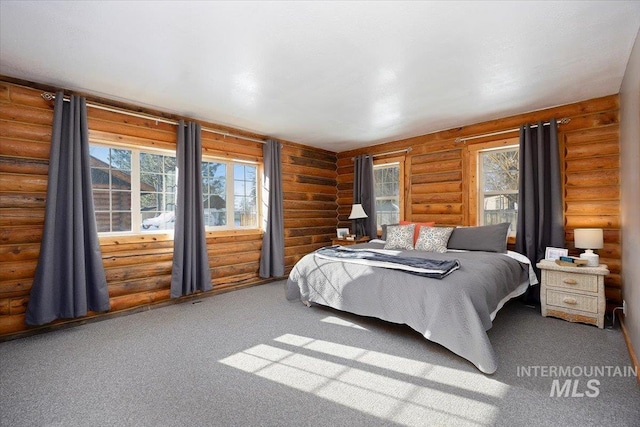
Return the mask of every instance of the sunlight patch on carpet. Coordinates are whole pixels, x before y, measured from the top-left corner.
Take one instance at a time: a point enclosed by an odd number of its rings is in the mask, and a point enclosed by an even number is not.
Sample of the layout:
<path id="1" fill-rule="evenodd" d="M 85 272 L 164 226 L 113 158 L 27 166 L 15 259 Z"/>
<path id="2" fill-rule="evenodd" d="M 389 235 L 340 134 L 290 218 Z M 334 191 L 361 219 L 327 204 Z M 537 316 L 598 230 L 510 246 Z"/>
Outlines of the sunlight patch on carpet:
<path id="1" fill-rule="evenodd" d="M 480 386 L 470 373 L 355 347 L 289 334 L 274 339 L 278 344 L 292 346 L 291 350 L 264 344 L 260 344 L 220 360 L 220 363 L 328 400 L 382 419 L 409 426 L 424 425 L 425 421 L 440 423 L 477 426 L 492 425 L 499 413 L 499 402 L 507 393 L 509 386 L 477 374 L 486 381 Z M 344 363 L 336 363 L 336 357 L 344 359 Z M 314 352 L 314 357 L 301 352 Z M 470 380 L 475 386 L 469 385 Z"/>
<path id="2" fill-rule="evenodd" d="M 500 398 L 506 394 L 508 386 L 502 383 L 475 372 L 468 372 L 397 356 L 384 353 L 336 343 L 290 334 L 286 334 L 274 339 L 275 341 L 358 362 L 403 374 L 408 375 L 475 392 L 481 390 L 486 395 Z"/>
<path id="3" fill-rule="evenodd" d="M 337 325 L 349 327 L 362 330 L 367 330 L 366 328 L 338 317 L 332 316 L 328 316 L 323 319 L 319 320 L 322 322 L 329 323 Z"/>

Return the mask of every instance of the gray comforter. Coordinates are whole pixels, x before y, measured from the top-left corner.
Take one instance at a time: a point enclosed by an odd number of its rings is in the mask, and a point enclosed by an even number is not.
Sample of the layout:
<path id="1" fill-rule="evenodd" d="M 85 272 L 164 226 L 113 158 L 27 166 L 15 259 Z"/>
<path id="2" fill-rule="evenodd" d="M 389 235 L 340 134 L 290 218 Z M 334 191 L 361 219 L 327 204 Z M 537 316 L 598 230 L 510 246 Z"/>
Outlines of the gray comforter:
<path id="1" fill-rule="evenodd" d="M 436 259 L 456 259 L 460 261 L 460 268 L 441 280 L 421 277 L 396 270 L 323 258 L 311 253 L 302 258 L 291 271 L 286 286 L 286 297 L 290 300 L 300 299 L 360 315 L 375 317 L 395 323 L 408 325 L 431 341 L 438 343 L 471 362 L 481 371 L 490 374 L 497 370 L 496 358 L 486 332 L 492 325 L 492 315 L 509 296 L 513 297 L 521 285 L 529 282 L 529 266 L 505 255 L 485 252 L 449 252 L 444 254 L 416 251 L 401 251 L 399 255 Z M 379 242 L 356 245 L 361 248 L 382 249 L 384 245 Z"/>

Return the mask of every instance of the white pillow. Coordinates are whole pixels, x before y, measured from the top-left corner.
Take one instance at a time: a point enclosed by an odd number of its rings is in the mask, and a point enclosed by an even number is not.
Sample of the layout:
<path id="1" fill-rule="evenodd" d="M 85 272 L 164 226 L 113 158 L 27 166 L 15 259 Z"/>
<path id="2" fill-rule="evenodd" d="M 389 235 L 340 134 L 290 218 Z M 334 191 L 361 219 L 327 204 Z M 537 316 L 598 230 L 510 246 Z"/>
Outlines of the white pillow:
<path id="1" fill-rule="evenodd" d="M 414 250 L 413 241 L 414 232 L 415 228 L 415 224 L 411 224 L 409 225 L 403 225 L 387 226 L 387 237 L 384 249 L 397 249 Z"/>
<path id="2" fill-rule="evenodd" d="M 447 251 L 447 244 L 454 229 L 453 227 L 421 227 L 415 248 L 415 249 L 423 251 L 443 253 Z"/>

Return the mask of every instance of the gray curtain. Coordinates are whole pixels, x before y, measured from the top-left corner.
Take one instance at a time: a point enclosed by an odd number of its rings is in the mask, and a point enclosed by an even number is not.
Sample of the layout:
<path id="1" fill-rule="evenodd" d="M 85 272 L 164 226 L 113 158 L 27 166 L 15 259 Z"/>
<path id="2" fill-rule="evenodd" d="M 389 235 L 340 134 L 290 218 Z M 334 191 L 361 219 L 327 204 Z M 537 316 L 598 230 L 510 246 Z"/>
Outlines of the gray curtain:
<path id="1" fill-rule="evenodd" d="M 184 121 L 180 120 L 177 130 L 177 195 L 173 261 L 171 287 L 171 298 L 192 294 L 197 291 L 206 291 L 212 289 L 211 276 L 208 259 L 204 220 L 202 184 L 201 141 L 201 125 L 194 123 L 189 123 L 185 126 Z"/>
<path id="2" fill-rule="evenodd" d="M 50 154 L 44 228 L 38 262 L 30 294 L 25 321 L 29 325 L 42 325 L 59 318 L 74 318 L 86 315 L 88 311 L 106 311 L 110 309 L 109 297 L 95 221 L 91 177 L 86 102 L 84 98 L 71 96 L 70 102 L 65 102 L 63 92 L 57 92 L 55 101 Z"/>
<path id="3" fill-rule="evenodd" d="M 375 200 L 374 185 L 373 156 L 367 155 L 361 155 L 354 158 L 354 176 L 353 199 L 354 204 L 362 204 L 364 210 L 368 217 L 362 221 L 364 228 L 364 234 L 372 238 L 377 238 L 377 232 L 376 209 Z M 353 221 L 353 229 L 356 230 L 356 221 Z"/>
<path id="4" fill-rule="evenodd" d="M 525 255 L 531 262 L 539 279 L 541 271 L 534 265 L 544 258 L 546 247 L 564 247 L 564 230 L 560 160 L 557 132 L 557 121 L 553 118 L 547 127 L 541 121 L 534 128 L 528 124 L 521 126 L 520 131 L 519 166 L 520 170 L 517 233 L 515 245 L 515 250 Z M 525 299 L 530 302 L 539 302 L 539 288 L 535 287 L 530 289 Z"/>
<path id="5" fill-rule="evenodd" d="M 277 141 L 269 140 L 264 144 L 263 151 L 264 174 L 263 185 L 263 203 L 267 204 L 264 217 L 265 227 L 261 252 L 259 275 L 263 278 L 284 276 L 284 225 L 281 159 L 281 144 Z"/>

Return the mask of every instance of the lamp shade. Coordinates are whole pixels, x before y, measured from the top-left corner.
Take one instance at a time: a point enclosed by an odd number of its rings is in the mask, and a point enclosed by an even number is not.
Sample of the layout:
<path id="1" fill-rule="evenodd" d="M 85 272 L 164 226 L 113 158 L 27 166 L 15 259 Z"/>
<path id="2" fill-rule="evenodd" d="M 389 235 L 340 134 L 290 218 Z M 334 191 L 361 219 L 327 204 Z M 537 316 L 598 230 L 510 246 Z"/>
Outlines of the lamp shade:
<path id="1" fill-rule="evenodd" d="M 574 229 L 574 239 L 575 247 L 581 249 L 598 249 L 603 248 L 603 229 L 587 228 L 582 229 Z"/>
<path id="2" fill-rule="evenodd" d="M 350 215 L 347 219 L 353 220 L 358 219 L 367 218 L 368 216 L 365 212 L 361 204 L 354 204 L 353 203 L 352 208 Z"/>

